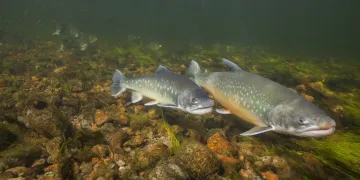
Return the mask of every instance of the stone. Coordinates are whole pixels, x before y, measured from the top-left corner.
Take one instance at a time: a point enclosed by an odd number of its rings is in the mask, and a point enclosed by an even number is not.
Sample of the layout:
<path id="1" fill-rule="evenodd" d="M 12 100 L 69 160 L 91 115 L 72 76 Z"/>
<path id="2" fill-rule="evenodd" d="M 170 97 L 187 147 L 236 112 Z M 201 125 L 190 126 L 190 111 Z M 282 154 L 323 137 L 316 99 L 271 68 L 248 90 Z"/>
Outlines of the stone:
<path id="1" fill-rule="evenodd" d="M 34 131 L 41 135 L 51 138 L 60 136 L 62 131 L 58 125 L 62 123 L 58 121 L 58 120 L 56 116 L 50 111 L 46 109 L 42 110 L 36 110 L 34 109 L 29 112 L 25 119 L 29 124 Z"/>
<path id="2" fill-rule="evenodd" d="M 6 85 L 6 83 L 4 79 L 0 79 L 0 87 L 5 87 Z"/>
<path id="3" fill-rule="evenodd" d="M 31 168 L 32 167 L 34 167 L 44 165 L 46 161 L 46 160 L 42 158 L 37 160 L 32 164 Z"/>
<path id="4" fill-rule="evenodd" d="M 57 73 L 61 73 L 64 72 L 68 70 L 68 67 L 67 66 L 63 66 L 55 69 L 54 70 L 53 72 L 59 74 Z"/>
<path id="5" fill-rule="evenodd" d="M 305 93 L 301 93 L 301 97 L 302 96 L 310 102 L 313 102 L 314 101 L 314 97 L 306 94 Z"/>
<path id="6" fill-rule="evenodd" d="M 144 107 L 143 105 L 136 105 L 135 108 L 135 113 L 138 114 L 142 111 L 143 111 Z"/>
<path id="7" fill-rule="evenodd" d="M 291 174 L 291 169 L 289 165 L 286 160 L 282 157 L 278 156 L 265 156 L 258 158 L 258 160 L 253 164 L 260 169 L 264 168 L 265 167 L 272 167 L 276 170 L 277 176 L 282 179 L 285 178 L 289 178 Z"/>
<path id="8" fill-rule="evenodd" d="M 170 155 L 170 153 L 169 148 L 165 145 L 161 143 L 156 144 L 150 145 L 138 151 L 137 150 L 133 156 L 132 165 L 132 166 L 134 169 L 135 170 L 143 170 L 150 167 L 153 167 L 157 161 L 161 159 Z"/>
<path id="9" fill-rule="evenodd" d="M 267 172 L 262 172 L 261 175 L 267 180 L 278 180 L 278 176 L 272 172 L 270 171 L 265 171 Z"/>
<path id="10" fill-rule="evenodd" d="M 220 154 L 224 156 L 235 157 L 233 156 L 237 154 L 237 151 L 235 147 L 228 141 L 226 139 L 222 133 L 220 132 L 218 132 L 214 134 L 207 140 L 207 147 L 214 152 Z"/>
<path id="11" fill-rule="evenodd" d="M 105 112 L 103 110 L 97 109 L 95 113 L 95 124 L 98 126 L 100 126 L 107 122 L 109 119 L 109 118 Z"/>
<path id="12" fill-rule="evenodd" d="M 175 154 L 176 159 L 180 166 L 190 173 L 191 176 L 200 177 L 204 177 L 212 173 L 215 173 L 219 168 L 219 161 L 218 159 L 212 151 L 206 146 L 194 140 L 191 140 L 187 142 L 183 142 L 179 148 L 177 150 Z"/>
<path id="13" fill-rule="evenodd" d="M 116 153 L 121 153 L 122 151 L 122 147 L 124 143 L 128 138 L 129 140 L 129 135 L 124 130 L 120 129 L 111 135 L 111 136 L 109 144 L 111 150 Z"/>
<path id="14" fill-rule="evenodd" d="M 7 170 L 4 172 L 10 172 L 16 175 L 17 176 L 27 176 L 30 171 L 31 170 L 23 166 L 17 166 L 19 167 L 15 167 Z"/>
<path id="15" fill-rule="evenodd" d="M 96 145 L 92 147 L 92 152 L 98 156 L 102 158 L 105 158 L 106 157 L 108 153 L 108 149 L 107 146 L 100 144 Z"/>
<path id="16" fill-rule="evenodd" d="M 141 146 L 144 142 L 144 138 L 141 136 L 137 136 L 139 135 L 135 136 L 131 137 L 132 138 L 124 143 L 124 147 L 129 147 L 133 148 Z"/>
<path id="17" fill-rule="evenodd" d="M 178 165 L 176 164 L 174 159 L 168 159 L 170 160 L 165 160 L 161 162 L 158 163 L 155 168 L 150 171 L 148 175 L 147 179 L 152 180 L 164 179 L 169 180 L 184 180 L 189 179 L 189 175 Z"/>
<path id="18" fill-rule="evenodd" d="M 46 143 L 46 150 L 50 155 L 47 160 L 48 163 L 53 164 L 58 162 L 58 159 L 60 151 L 62 140 L 60 137 L 55 137 Z"/>
<path id="19" fill-rule="evenodd" d="M 124 125 L 128 125 L 129 121 L 129 117 L 128 117 L 124 114 L 120 114 L 119 120 L 120 124 Z"/>

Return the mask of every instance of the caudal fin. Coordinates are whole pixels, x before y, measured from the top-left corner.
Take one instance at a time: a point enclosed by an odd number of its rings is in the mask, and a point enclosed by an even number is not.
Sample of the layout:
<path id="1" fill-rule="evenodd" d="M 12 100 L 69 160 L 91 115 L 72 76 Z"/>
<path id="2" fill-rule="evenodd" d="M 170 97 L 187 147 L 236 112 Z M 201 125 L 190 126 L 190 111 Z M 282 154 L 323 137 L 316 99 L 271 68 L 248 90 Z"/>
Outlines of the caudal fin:
<path id="1" fill-rule="evenodd" d="M 196 76 L 200 75 L 201 71 L 200 67 L 196 61 L 194 60 L 192 60 L 188 69 L 188 74 L 193 77 L 195 78 Z"/>
<path id="2" fill-rule="evenodd" d="M 115 97 L 119 95 L 127 89 L 124 86 L 124 82 L 126 79 L 126 77 L 118 70 L 116 70 L 113 76 L 112 81 L 111 89 L 112 95 L 113 96 Z"/>

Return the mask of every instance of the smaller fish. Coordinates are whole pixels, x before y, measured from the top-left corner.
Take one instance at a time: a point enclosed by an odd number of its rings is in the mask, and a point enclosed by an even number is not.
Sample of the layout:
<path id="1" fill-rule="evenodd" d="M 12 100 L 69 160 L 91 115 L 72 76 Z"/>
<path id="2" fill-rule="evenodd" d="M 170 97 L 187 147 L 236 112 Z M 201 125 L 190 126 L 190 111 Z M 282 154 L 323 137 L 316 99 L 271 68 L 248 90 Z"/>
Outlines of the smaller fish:
<path id="1" fill-rule="evenodd" d="M 171 72 L 165 67 L 160 65 L 154 74 L 140 77 L 127 78 L 118 70 L 116 70 L 111 81 L 113 82 L 111 86 L 112 96 L 117 96 L 127 89 L 133 90 L 131 99 L 133 104 L 134 103 L 138 102 L 145 96 L 154 100 L 153 101 L 146 103 L 145 106 L 156 105 L 161 107 L 174 108 L 193 114 L 202 114 L 211 113 L 214 103 L 208 96 L 203 89 L 202 89 L 194 82 L 184 76 Z"/>
<path id="2" fill-rule="evenodd" d="M 51 34 L 53 35 L 60 35 L 61 29 L 59 28 L 57 28 L 54 33 Z"/>
<path id="3" fill-rule="evenodd" d="M 88 42 L 91 44 L 96 42 L 98 39 L 96 36 L 92 35 L 91 34 L 88 38 Z"/>

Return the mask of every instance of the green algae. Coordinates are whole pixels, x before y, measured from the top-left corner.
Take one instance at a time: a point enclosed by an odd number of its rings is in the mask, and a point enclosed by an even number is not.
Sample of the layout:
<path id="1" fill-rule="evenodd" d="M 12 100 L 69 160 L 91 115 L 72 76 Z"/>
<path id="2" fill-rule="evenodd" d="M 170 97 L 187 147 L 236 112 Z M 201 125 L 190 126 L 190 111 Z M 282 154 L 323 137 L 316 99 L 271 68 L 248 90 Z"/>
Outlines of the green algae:
<path id="1" fill-rule="evenodd" d="M 162 128 L 164 128 L 169 136 L 170 136 L 171 145 L 170 150 L 171 154 L 172 152 L 173 154 L 180 145 L 180 143 L 173 131 L 171 129 L 170 125 L 165 121 L 163 112 L 161 106 L 160 108 L 162 116 Z"/>
<path id="2" fill-rule="evenodd" d="M 308 140 L 292 140 L 297 144 L 301 146 L 304 149 L 309 151 L 319 159 L 327 165 L 337 170 L 354 177 L 360 176 L 360 154 L 357 152 L 360 148 L 360 141 L 358 137 L 358 132 L 338 132 L 322 140 L 318 140 L 314 139 Z"/>
<path id="3" fill-rule="evenodd" d="M 22 166 L 30 166 L 35 160 L 39 158 L 42 153 L 40 149 L 38 148 L 33 144 L 12 144 L 11 146 L 4 150 L 0 152 L 0 172 L 11 167 Z"/>
<path id="4" fill-rule="evenodd" d="M 148 115 L 143 113 L 139 114 L 126 113 L 124 114 L 130 118 L 130 123 L 129 121 L 130 127 L 131 129 L 136 130 L 140 130 L 150 124 L 149 120 L 147 116 Z"/>

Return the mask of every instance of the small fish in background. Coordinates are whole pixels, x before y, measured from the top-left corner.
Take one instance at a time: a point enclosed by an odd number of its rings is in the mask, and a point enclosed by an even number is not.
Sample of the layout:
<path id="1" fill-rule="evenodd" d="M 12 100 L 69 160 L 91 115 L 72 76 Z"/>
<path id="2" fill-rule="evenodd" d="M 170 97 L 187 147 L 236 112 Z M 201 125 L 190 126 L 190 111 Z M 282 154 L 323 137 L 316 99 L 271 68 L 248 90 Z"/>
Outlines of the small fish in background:
<path id="1" fill-rule="evenodd" d="M 98 39 L 96 36 L 92 35 L 91 34 L 88 38 L 88 42 L 91 44 L 96 42 Z"/>
<path id="2" fill-rule="evenodd" d="M 64 51 L 64 45 L 62 43 L 60 47 L 57 51 L 57 52 L 61 52 Z"/>
<path id="3" fill-rule="evenodd" d="M 84 35 L 83 34 L 82 32 L 80 36 L 77 37 L 79 37 L 78 40 L 79 47 L 80 51 L 85 51 L 88 47 L 88 42 Z"/>
<path id="4" fill-rule="evenodd" d="M 79 31 L 73 24 L 69 24 L 68 26 L 68 30 L 71 37 L 76 38 L 78 38 L 80 36 L 81 32 L 79 32 Z"/>
<path id="5" fill-rule="evenodd" d="M 58 51 L 62 51 L 66 48 L 70 49 L 74 48 L 76 50 L 85 51 L 89 49 L 89 47 L 93 47 L 95 45 L 93 45 L 98 39 L 96 36 L 92 35 L 87 36 L 83 33 L 78 30 L 73 24 L 67 23 L 63 23 L 61 24 L 57 24 L 57 26 L 55 32 L 51 34 L 54 35 L 62 37 L 62 42 L 61 46 Z"/>
<path id="6" fill-rule="evenodd" d="M 156 105 L 162 107 L 178 109 L 192 114 L 196 114 L 200 115 L 212 112 L 212 108 L 214 103 L 208 96 L 205 91 L 191 80 L 184 76 L 171 72 L 165 67 L 160 65 L 154 74 L 140 77 L 127 78 L 118 70 L 116 70 L 111 81 L 113 82 L 111 86 L 112 96 L 117 96 L 127 89 L 133 90 L 131 98 L 132 103 L 138 102 L 145 96 L 154 100 L 153 101 L 146 103 L 145 106 Z"/>
<path id="7" fill-rule="evenodd" d="M 323 111 L 303 97 L 283 86 L 275 82 L 256 74 L 251 73 L 243 70 L 234 63 L 226 59 L 221 60 L 232 70 L 229 72 L 211 72 L 202 74 L 199 66 L 197 62 L 193 60 L 188 68 L 188 72 L 196 83 L 210 92 L 214 96 L 215 100 L 221 104 L 225 109 L 216 109 L 217 112 L 223 114 L 233 114 L 256 126 L 240 135 L 250 136 L 270 131 L 304 137 L 318 137 L 332 134 L 335 130 L 336 122 Z"/>
<path id="8" fill-rule="evenodd" d="M 57 24 L 55 31 L 51 34 L 54 35 L 60 35 L 61 33 L 61 28 L 62 30 L 61 25 Z"/>
<path id="9" fill-rule="evenodd" d="M 151 50 L 155 51 L 158 50 L 163 47 L 163 45 L 156 42 L 152 42 L 148 44 L 147 43 L 146 47 Z"/>

